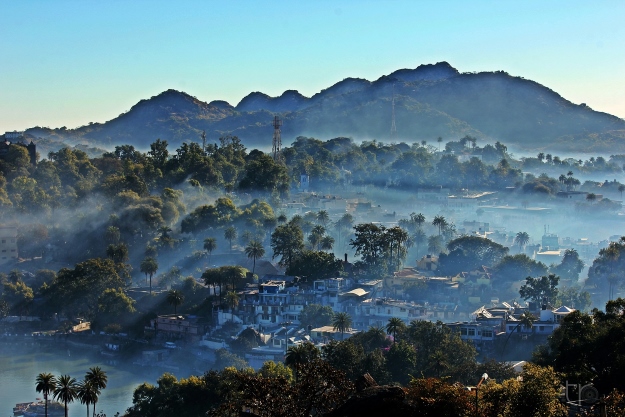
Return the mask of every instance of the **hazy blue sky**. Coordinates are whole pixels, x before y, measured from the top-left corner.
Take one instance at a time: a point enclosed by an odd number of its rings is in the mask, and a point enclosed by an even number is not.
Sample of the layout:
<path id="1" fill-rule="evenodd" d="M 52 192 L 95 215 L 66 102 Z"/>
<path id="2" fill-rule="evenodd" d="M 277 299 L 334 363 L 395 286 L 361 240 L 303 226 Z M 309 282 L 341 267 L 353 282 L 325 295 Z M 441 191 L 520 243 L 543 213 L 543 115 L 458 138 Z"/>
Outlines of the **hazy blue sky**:
<path id="1" fill-rule="evenodd" d="M 73 128 L 91 122 L 104 122 L 126 111 L 138 101 L 174 87 L 205 101 L 222 99 L 236 105 L 247 93 L 258 90 L 273 96 L 291 88 L 309 96 L 347 77 L 359 77 L 372 80 L 400 68 L 415 68 L 420 64 L 447 61 L 461 72 L 503 70 L 544 84 L 575 103 L 585 102 L 594 109 L 625 117 L 625 1 L 468 1 L 464 0 L 398 1 L 80 1 L 0 1 L 0 132 L 38 126 Z"/>

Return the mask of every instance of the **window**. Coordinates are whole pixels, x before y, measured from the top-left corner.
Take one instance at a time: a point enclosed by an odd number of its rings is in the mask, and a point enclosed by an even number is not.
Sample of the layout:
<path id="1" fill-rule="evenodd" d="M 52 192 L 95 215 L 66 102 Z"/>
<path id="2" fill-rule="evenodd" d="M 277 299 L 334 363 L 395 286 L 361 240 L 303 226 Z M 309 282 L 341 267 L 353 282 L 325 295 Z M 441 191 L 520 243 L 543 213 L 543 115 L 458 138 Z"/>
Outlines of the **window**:
<path id="1" fill-rule="evenodd" d="M 539 331 L 542 331 L 540 332 L 544 331 L 544 327 L 546 326 L 539 326 Z"/>
<path id="2" fill-rule="evenodd" d="M 467 329 L 465 328 L 461 328 L 460 332 L 462 336 L 463 335 L 466 336 L 467 334 Z"/>
<path id="3" fill-rule="evenodd" d="M 485 330 L 482 332 L 482 336 L 485 338 L 491 338 L 493 336 L 493 332 L 490 330 Z"/>
<path id="4" fill-rule="evenodd" d="M 474 328 L 470 328 L 469 330 L 468 328 L 468 336 L 475 336 L 475 330 Z"/>

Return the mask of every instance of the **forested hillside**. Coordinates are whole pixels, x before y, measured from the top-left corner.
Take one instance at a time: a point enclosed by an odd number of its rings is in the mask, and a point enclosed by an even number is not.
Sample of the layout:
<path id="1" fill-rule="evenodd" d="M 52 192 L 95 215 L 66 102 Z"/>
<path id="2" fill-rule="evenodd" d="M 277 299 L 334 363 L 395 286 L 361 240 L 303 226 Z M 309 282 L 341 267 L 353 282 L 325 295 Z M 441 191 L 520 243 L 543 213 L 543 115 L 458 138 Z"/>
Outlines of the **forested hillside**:
<path id="1" fill-rule="evenodd" d="M 125 143 L 145 150 L 156 136 L 176 147 L 183 142 L 197 140 L 204 130 L 210 143 L 226 134 L 237 135 L 247 147 L 270 148 L 272 133 L 271 121 L 276 114 L 284 119 L 283 137 L 311 136 L 326 139 L 339 136 L 351 137 L 356 140 L 387 140 L 391 137 L 392 103 L 394 97 L 397 132 L 393 140 L 412 142 L 432 141 L 439 137 L 456 140 L 468 134 L 480 140 L 503 141 L 516 148 L 531 149 L 550 147 L 554 150 L 579 150 L 599 152 L 625 151 L 625 121 L 609 114 L 594 111 L 585 105 L 572 103 L 547 87 L 502 71 L 475 73 L 461 73 L 446 62 L 433 65 L 422 65 L 414 69 L 399 70 L 372 82 L 367 80 L 348 78 L 308 98 L 293 89 L 276 98 L 259 92 L 250 93 L 235 107 L 223 101 L 215 100 L 208 103 L 183 92 L 168 90 L 149 99 L 143 100 L 118 117 L 105 123 L 92 123 L 76 129 L 31 128 L 26 133 L 35 138 L 55 138 L 63 140 L 84 140 L 93 145 L 109 147 Z"/>

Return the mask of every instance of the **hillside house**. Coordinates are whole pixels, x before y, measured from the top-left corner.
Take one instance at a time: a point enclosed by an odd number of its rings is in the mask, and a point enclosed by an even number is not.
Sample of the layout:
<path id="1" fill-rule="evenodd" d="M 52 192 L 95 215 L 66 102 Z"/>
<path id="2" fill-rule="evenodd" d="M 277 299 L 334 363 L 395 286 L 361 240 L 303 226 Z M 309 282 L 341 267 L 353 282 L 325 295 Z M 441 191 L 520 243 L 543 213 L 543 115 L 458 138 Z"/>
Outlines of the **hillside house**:
<path id="1" fill-rule="evenodd" d="M 200 341 L 203 335 L 208 331 L 209 327 L 208 323 L 201 318 L 193 315 L 174 315 L 162 315 L 150 321 L 150 326 L 146 327 L 146 330 L 152 331 L 157 335 L 162 335 L 172 339 L 182 339 L 191 342 L 196 342 Z"/>
<path id="2" fill-rule="evenodd" d="M 478 352 L 483 354 L 492 352 L 494 350 L 495 342 L 497 335 L 501 334 L 500 329 L 497 325 L 493 325 L 482 322 L 464 322 L 462 323 L 448 323 L 447 326 L 459 333 L 461 340 L 472 343 Z"/>

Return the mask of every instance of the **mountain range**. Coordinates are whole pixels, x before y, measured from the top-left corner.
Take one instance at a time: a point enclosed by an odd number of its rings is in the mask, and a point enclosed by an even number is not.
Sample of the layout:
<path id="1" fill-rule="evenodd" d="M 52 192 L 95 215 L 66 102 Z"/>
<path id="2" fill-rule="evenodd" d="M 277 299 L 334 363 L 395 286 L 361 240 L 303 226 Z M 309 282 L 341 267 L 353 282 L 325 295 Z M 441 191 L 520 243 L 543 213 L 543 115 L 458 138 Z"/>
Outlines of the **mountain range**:
<path id="1" fill-rule="evenodd" d="M 226 134 L 237 135 L 248 148 L 270 149 L 273 133 L 272 121 L 275 114 L 283 119 L 282 136 L 283 146 L 288 145 L 298 136 L 307 136 L 325 140 L 336 137 L 350 137 L 357 141 L 366 140 L 405 142 L 409 143 L 427 141 L 434 143 L 439 136 L 446 142 L 470 135 L 484 142 L 500 141 L 521 150 L 538 150 L 542 149 L 584 152 L 625 152 L 625 121 L 615 116 L 593 110 L 584 104 L 574 104 L 550 89 L 535 82 L 500 71 L 472 73 L 461 73 L 445 61 L 396 71 L 373 81 L 356 78 L 347 78 L 308 98 L 295 90 L 288 90 L 276 98 L 260 92 L 251 92 L 235 106 L 222 100 L 204 102 L 184 92 L 169 90 L 139 102 L 128 111 L 105 123 L 93 123 L 74 129 L 53 129 L 37 127 L 26 130 L 28 135 L 62 141 L 81 140 L 103 148 L 128 143 L 145 150 L 157 138 L 168 141 L 173 148 L 186 141 L 201 141 L 200 136 L 205 130 L 209 143 L 218 142 L 219 137 Z M 393 102 L 395 115 L 396 135 L 391 137 Z"/>

